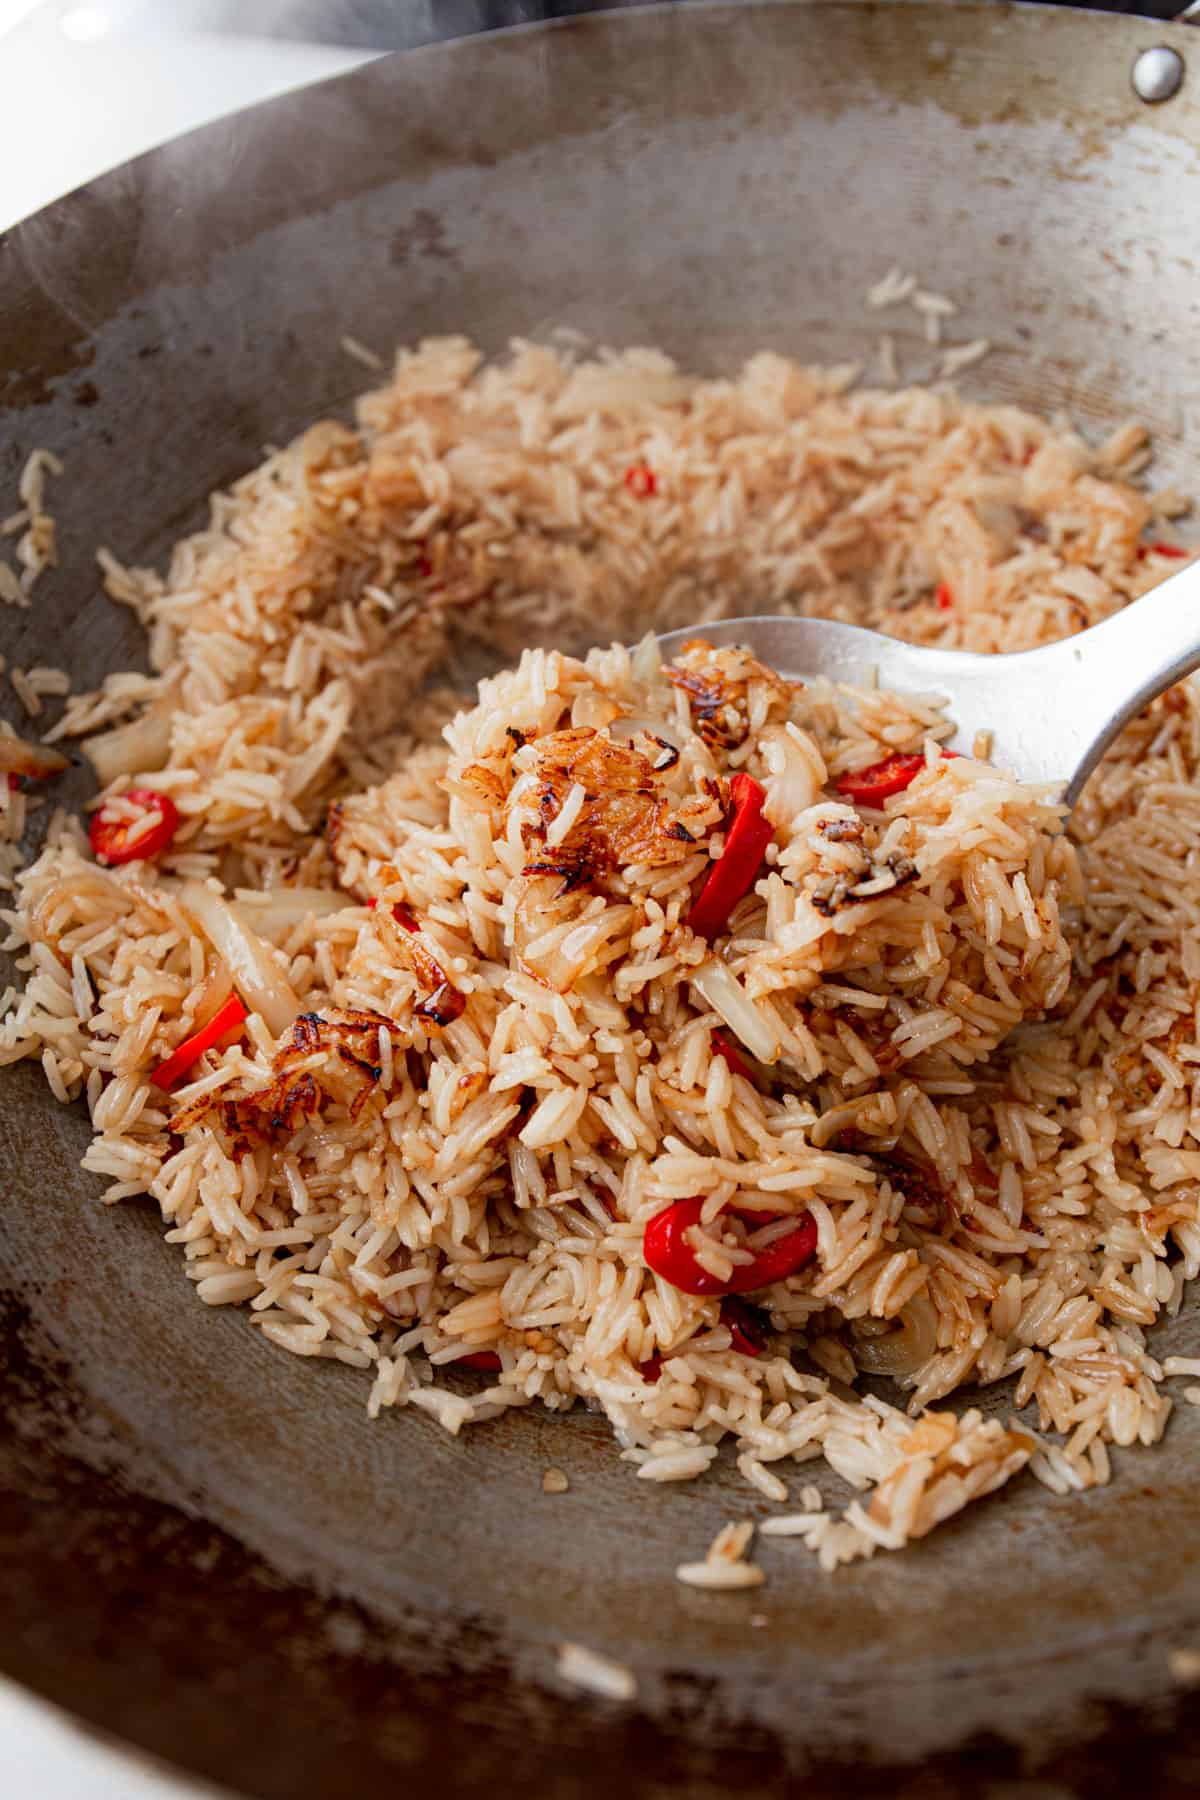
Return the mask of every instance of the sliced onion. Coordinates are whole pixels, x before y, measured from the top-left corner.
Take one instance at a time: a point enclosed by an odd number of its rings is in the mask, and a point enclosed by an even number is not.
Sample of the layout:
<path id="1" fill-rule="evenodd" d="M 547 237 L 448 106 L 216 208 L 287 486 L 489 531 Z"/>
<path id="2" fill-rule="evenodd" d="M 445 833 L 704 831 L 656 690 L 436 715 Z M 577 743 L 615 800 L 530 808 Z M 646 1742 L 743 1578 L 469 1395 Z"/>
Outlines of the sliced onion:
<path id="1" fill-rule="evenodd" d="M 727 965 L 711 957 L 691 974 L 691 985 L 759 1062 L 773 1064 L 779 1056 L 780 1045 L 775 1027 L 750 998 Z"/>
<path id="2" fill-rule="evenodd" d="M 668 744 L 678 752 L 681 748 L 676 730 L 659 720 L 637 715 L 627 715 L 613 720 L 608 726 L 609 736 L 615 741 L 630 741 L 643 731 L 653 739 L 658 739 Z"/>
<path id="3" fill-rule="evenodd" d="M 234 983 L 246 1004 L 260 1015 L 275 1038 L 281 1037 L 290 1027 L 302 1009 L 300 1001 L 279 968 L 272 950 L 249 926 L 237 909 L 202 883 L 189 880 L 180 891 L 180 901 L 226 964 Z"/>
<path id="4" fill-rule="evenodd" d="M 229 998 L 234 988 L 227 965 L 219 958 L 206 980 L 194 1007 L 193 1028 L 197 1030 L 207 1025 Z"/>
<path id="5" fill-rule="evenodd" d="M 768 774 L 764 782 L 765 797 L 763 809 L 768 820 L 776 829 L 789 836 L 794 832 L 798 819 L 815 804 L 820 792 L 821 778 L 801 746 L 784 726 L 768 726 L 760 733 L 760 747 Z"/>
<path id="6" fill-rule="evenodd" d="M 579 692 L 573 701 L 570 718 L 573 727 L 599 729 L 609 726 L 618 716 L 620 709 L 617 703 L 608 695 L 599 690 L 588 688 Z"/>
<path id="7" fill-rule="evenodd" d="M 568 993 L 592 963 L 599 959 L 612 938 L 631 928 L 637 917 L 635 908 L 626 904 L 612 904 L 582 921 L 572 921 L 573 901 L 561 903 L 540 897 L 548 887 L 552 894 L 558 878 L 538 879 L 531 881 L 514 910 L 514 945 L 522 962 L 541 981 L 558 993 Z"/>
<path id="8" fill-rule="evenodd" d="M 15 775 L 34 780 L 46 780 L 69 767 L 69 759 L 58 751 L 48 747 L 31 743 L 16 736 L 0 735 L 0 775 Z"/>
<path id="9" fill-rule="evenodd" d="M 128 886 L 113 879 L 98 867 L 84 865 L 73 869 L 66 879 L 54 882 L 30 907 L 28 933 L 30 940 L 49 944 L 57 950 L 60 933 L 50 932 L 47 922 L 67 899 L 75 908 L 82 899 L 98 900 L 107 907 L 115 907 L 114 917 L 129 912 L 135 904 L 135 897 Z"/>
<path id="10" fill-rule="evenodd" d="M 1020 517 L 1012 506 L 1003 502 L 987 499 L 976 499 L 973 503 L 976 516 L 983 527 L 999 543 L 1002 553 L 1008 554 L 1020 531 Z"/>
<path id="11" fill-rule="evenodd" d="M 866 1373 L 899 1378 L 911 1375 L 924 1365 L 936 1352 L 937 1322 L 935 1309 L 927 1294 L 918 1292 L 901 1312 L 899 1328 L 877 1338 L 855 1338 L 852 1353 L 858 1369 Z"/>
<path id="12" fill-rule="evenodd" d="M 236 889 L 234 899 L 256 932 L 273 940 L 311 915 L 320 917 L 335 913 L 355 904 L 354 900 L 343 892 L 313 887 L 297 887 L 269 890 Z"/>
<path id="13" fill-rule="evenodd" d="M 105 787 L 120 776 L 157 772 L 165 766 L 170 752 L 171 724 L 171 704 L 161 701 L 138 718 L 85 741 L 82 746 L 93 766 L 100 784 Z"/>
<path id="14" fill-rule="evenodd" d="M 583 971 L 609 943 L 611 939 L 632 928 L 638 916 L 633 906 L 611 905 L 597 918 L 589 919 L 574 927 L 563 937 L 554 953 L 555 969 L 546 977 L 560 993 L 573 987 Z"/>
<path id="15" fill-rule="evenodd" d="M 656 680 L 661 672 L 662 664 L 661 653 L 656 635 L 649 631 L 636 646 L 631 659 L 631 673 L 634 681 L 647 684 Z"/>

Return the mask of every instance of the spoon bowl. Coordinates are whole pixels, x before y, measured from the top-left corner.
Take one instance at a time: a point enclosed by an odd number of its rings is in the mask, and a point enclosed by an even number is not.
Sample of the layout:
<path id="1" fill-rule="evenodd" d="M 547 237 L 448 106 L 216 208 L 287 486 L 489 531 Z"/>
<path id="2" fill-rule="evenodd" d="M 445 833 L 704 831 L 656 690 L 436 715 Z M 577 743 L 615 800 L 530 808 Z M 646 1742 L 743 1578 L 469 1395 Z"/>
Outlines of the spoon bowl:
<path id="1" fill-rule="evenodd" d="M 1154 698 L 1200 664 L 1200 564 L 1190 564 L 1121 611 L 1074 636 L 1024 652 L 985 654 L 913 645 L 874 631 L 834 620 L 761 614 L 683 628 L 659 637 L 660 649 L 668 658 L 697 635 L 719 647 L 742 645 L 783 675 L 935 696 L 946 701 L 957 731 L 947 746 L 971 755 L 979 732 L 990 733 L 989 760 L 1025 781 L 1058 787 L 1066 806 L 1073 807 L 1093 769 L 1121 728 Z"/>

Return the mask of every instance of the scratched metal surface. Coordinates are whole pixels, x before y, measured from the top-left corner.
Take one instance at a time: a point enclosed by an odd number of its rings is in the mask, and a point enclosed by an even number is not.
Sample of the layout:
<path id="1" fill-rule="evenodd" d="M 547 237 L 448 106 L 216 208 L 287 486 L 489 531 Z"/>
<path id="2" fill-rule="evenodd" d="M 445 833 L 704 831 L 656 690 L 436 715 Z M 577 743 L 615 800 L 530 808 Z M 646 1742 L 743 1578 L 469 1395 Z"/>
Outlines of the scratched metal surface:
<path id="1" fill-rule="evenodd" d="M 343 1795 L 401 1775 L 471 1796 L 530 1781 L 557 1800 L 619 1781 L 638 1794 L 777 1788 L 802 1770 L 809 1789 L 935 1793 L 1038 1773 L 1104 1795 L 1151 1771 L 1166 1792 L 1195 1748 L 1194 1728 L 1170 1691 L 1166 1649 L 1200 1638 L 1192 1495 L 1200 1412 L 1183 1409 L 1158 1453 L 1120 1456 L 1113 1487 L 1065 1502 L 1020 1484 L 909 1554 L 822 1577 L 796 1546 L 772 1546 L 754 1630 L 745 1597 L 681 1590 L 671 1572 L 730 1515 L 758 1512 L 725 1466 L 707 1483 L 645 1492 L 593 1417 L 512 1416 L 454 1442 L 410 1414 L 368 1425 L 361 1377 L 281 1356 L 232 1314 L 197 1306 L 148 1206 L 102 1210 L 78 1164 L 87 1128 L 19 1067 L 0 1085 L 0 1281 L 7 1332 L 0 1445 L 0 1668 L 128 1742 L 254 1795 Z M 0 475 L 10 483 L 31 446 L 50 444 L 72 472 L 59 488 L 62 562 L 31 612 L 0 619 L 0 647 L 13 662 L 65 661 L 80 686 L 139 657 L 128 619 L 97 594 L 92 546 L 150 561 L 201 514 L 204 495 L 314 416 L 348 405 L 357 376 L 335 347 L 343 331 L 380 346 L 451 328 L 493 347 L 565 322 L 604 341 L 655 343 L 714 370 L 767 343 L 823 361 L 871 354 L 858 296 L 895 259 L 962 302 L 961 332 L 997 341 L 973 391 L 1069 409 L 1095 429 L 1136 412 L 1158 433 L 1164 471 L 1186 482 L 1200 411 L 1197 342 L 1200 120 L 1192 87 L 1155 112 L 1133 100 L 1127 74 L 1145 27 L 1076 13 L 890 1 L 643 10 L 418 51 L 204 130 L 92 185 L 11 233 L 0 251 Z M 554 1644 L 567 1637 L 612 1653 L 638 1670 L 638 1705 L 624 1710 L 564 1695 L 553 1677 Z M 539 1473 L 551 1459 L 572 1478 L 567 1496 L 543 1497 Z M 1191 1312 L 1170 1328 L 1172 1349 L 1200 1342 Z"/>

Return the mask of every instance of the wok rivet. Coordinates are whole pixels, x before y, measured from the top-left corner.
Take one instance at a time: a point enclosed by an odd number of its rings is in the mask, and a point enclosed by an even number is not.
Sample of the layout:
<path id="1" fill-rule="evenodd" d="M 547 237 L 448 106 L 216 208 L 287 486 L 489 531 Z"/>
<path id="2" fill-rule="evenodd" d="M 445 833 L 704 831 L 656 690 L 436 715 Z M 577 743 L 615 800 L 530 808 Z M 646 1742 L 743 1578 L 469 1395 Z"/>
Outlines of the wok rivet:
<path id="1" fill-rule="evenodd" d="M 1131 78 L 1134 91 L 1143 102 L 1155 104 L 1169 100 L 1178 92 L 1183 82 L 1185 71 L 1184 59 L 1178 52 L 1168 46 L 1157 46 L 1140 52 L 1134 63 Z"/>

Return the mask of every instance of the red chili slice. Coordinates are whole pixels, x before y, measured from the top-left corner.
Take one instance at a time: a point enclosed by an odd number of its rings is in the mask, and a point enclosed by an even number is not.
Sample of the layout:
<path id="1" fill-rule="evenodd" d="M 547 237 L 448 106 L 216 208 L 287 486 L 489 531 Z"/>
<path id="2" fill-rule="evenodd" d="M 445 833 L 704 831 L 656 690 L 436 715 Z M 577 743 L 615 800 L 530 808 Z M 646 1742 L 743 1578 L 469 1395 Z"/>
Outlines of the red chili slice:
<path id="1" fill-rule="evenodd" d="M 720 1312 L 721 1321 L 730 1332 L 732 1349 L 738 1353 L 752 1357 L 761 1356 L 768 1346 L 771 1322 L 762 1310 L 735 1296 L 728 1296 L 722 1302 Z"/>
<path id="2" fill-rule="evenodd" d="M 485 1372 L 499 1372 L 503 1366 L 498 1352 L 485 1350 L 468 1354 L 456 1360 L 459 1366 Z"/>
<path id="3" fill-rule="evenodd" d="M 662 1360 L 660 1355 L 656 1353 L 638 1366 L 638 1372 L 644 1381 L 652 1385 L 659 1381 L 662 1371 Z"/>
<path id="4" fill-rule="evenodd" d="M 729 1285 L 700 1267 L 685 1239 L 686 1232 L 699 1221 L 704 1197 L 692 1197 L 675 1201 L 648 1222 L 644 1231 L 643 1250 L 647 1265 L 669 1283 L 684 1292 L 702 1296 L 718 1295 L 729 1291 Z"/>
<path id="5" fill-rule="evenodd" d="M 172 1054 L 151 1073 L 151 1080 L 161 1089 L 170 1091 L 205 1052 L 244 1022 L 248 1016 L 247 1010 L 238 995 L 232 994 L 223 1004 L 208 1023 L 183 1041 Z"/>
<path id="6" fill-rule="evenodd" d="M 844 774 L 836 781 L 837 791 L 857 804 L 877 806 L 884 800 L 905 790 L 926 766 L 925 757 L 920 754 L 902 754 L 896 753 L 864 769 Z"/>
<path id="7" fill-rule="evenodd" d="M 885 800 L 905 790 L 927 765 L 923 754 L 895 753 L 866 768 L 843 774 L 835 784 L 838 792 L 858 805 L 877 807 Z M 955 759 L 959 753 L 944 749 L 940 754 L 947 759 Z"/>
<path id="8" fill-rule="evenodd" d="M 645 463 L 632 466 L 625 471 L 624 482 L 630 492 L 639 498 L 650 498 L 657 492 L 657 478 L 653 470 Z"/>
<path id="9" fill-rule="evenodd" d="M 817 1228 L 810 1214 L 801 1215 L 793 1229 L 781 1235 L 754 1256 L 752 1263 L 736 1265 L 729 1280 L 721 1280 L 700 1266 L 685 1236 L 699 1221 L 704 1201 L 700 1195 L 675 1201 L 651 1219 L 645 1228 L 643 1250 L 648 1267 L 682 1292 L 703 1297 L 741 1293 L 767 1286 L 795 1272 L 812 1258 L 817 1244 Z"/>
<path id="10" fill-rule="evenodd" d="M 776 1238 L 766 1247 L 756 1252 L 753 1264 L 736 1267 L 729 1288 L 730 1292 L 739 1293 L 771 1285 L 786 1278 L 811 1261 L 815 1254 L 818 1238 L 817 1226 L 810 1213 L 805 1213 L 798 1218 L 794 1228 Z"/>
<path id="11" fill-rule="evenodd" d="M 179 826 L 180 816 L 174 803 L 168 795 L 152 789 L 130 789 L 120 798 L 140 809 L 143 815 L 153 815 L 155 821 L 131 840 L 131 834 L 142 821 L 111 817 L 107 804 L 91 817 L 89 836 L 93 851 L 100 862 L 110 865 L 155 858 L 169 847 Z"/>
<path id="12" fill-rule="evenodd" d="M 734 907 L 752 887 L 773 836 L 773 827 L 763 814 L 765 791 L 758 782 L 743 772 L 733 776 L 731 787 L 732 816 L 722 854 L 709 870 L 686 921 L 693 932 L 709 940 L 719 935 Z"/>
<path id="13" fill-rule="evenodd" d="M 935 599 L 937 607 L 942 610 L 951 610 L 954 605 L 954 597 L 953 592 L 949 585 L 943 582 L 936 588 Z"/>
<path id="14" fill-rule="evenodd" d="M 749 1064 L 724 1031 L 715 1028 L 711 1033 L 711 1044 L 713 1052 L 722 1058 L 734 1075 L 739 1075 L 754 1083 L 754 1074 Z"/>
<path id="15" fill-rule="evenodd" d="M 1141 559 L 1150 554 L 1156 554 L 1165 558 L 1176 559 L 1183 559 L 1192 554 L 1188 548 L 1161 541 L 1155 541 L 1138 547 L 1138 554 Z"/>

